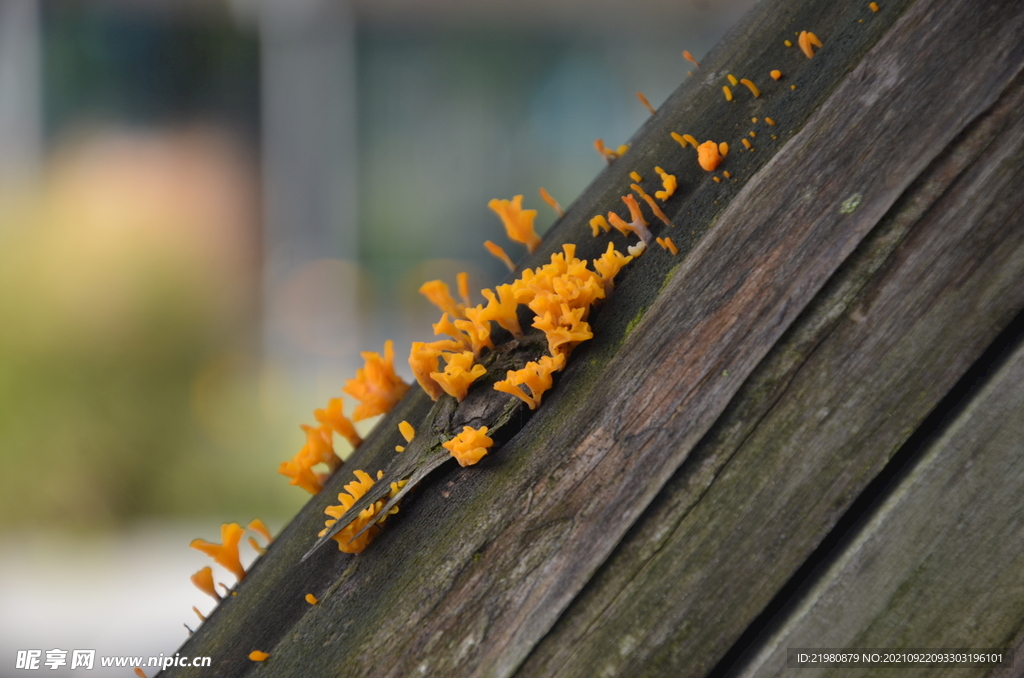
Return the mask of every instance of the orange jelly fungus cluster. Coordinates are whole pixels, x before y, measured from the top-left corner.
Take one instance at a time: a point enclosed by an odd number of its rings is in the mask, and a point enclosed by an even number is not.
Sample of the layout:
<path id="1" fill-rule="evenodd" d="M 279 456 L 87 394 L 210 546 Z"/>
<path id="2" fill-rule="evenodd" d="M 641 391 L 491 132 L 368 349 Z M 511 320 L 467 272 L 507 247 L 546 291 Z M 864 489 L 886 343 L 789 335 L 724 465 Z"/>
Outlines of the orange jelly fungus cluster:
<path id="1" fill-rule="evenodd" d="M 354 520 L 333 536 L 342 552 L 355 554 L 363 551 L 380 530 L 379 526 L 387 516 L 378 516 L 387 501 L 382 498 L 361 511 Z M 325 522 L 326 527 L 318 535 L 323 536 L 349 508 L 376 483 L 372 477 L 361 469 L 353 472 L 357 480 L 344 486 L 345 491 L 338 495 L 339 505 L 329 506 L 323 511 L 332 518 Z M 392 483 L 390 496 L 394 496 L 407 481 Z M 359 536 L 355 537 L 365 526 L 373 524 L 371 528 Z M 396 505 L 388 513 L 393 514 L 399 512 Z M 378 471 L 377 479 L 383 478 L 383 471 Z"/>
<path id="2" fill-rule="evenodd" d="M 498 215 L 504 226 L 508 237 L 515 242 L 526 245 L 528 252 L 533 253 L 540 244 L 541 239 L 534 230 L 534 220 L 537 214 L 537 210 L 523 210 L 522 205 L 523 195 L 517 195 L 511 200 L 492 199 L 487 206 Z"/>
<path id="3" fill-rule="evenodd" d="M 333 426 L 325 423 L 316 428 L 304 424 L 300 426 L 306 434 L 306 442 L 295 456 L 279 465 L 278 472 L 290 478 L 290 484 L 299 486 L 312 494 L 319 493 L 325 479 L 342 465 L 342 461 L 334 451 L 332 435 Z M 352 426 L 348 419 L 341 413 L 341 398 L 331 400 L 338 403 L 331 417 L 342 420 L 350 427 Z M 322 463 L 329 469 L 329 473 L 315 473 L 312 468 Z M 327 418 L 326 410 L 316 410 Z M 330 402 L 327 410 L 331 409 Z M 355 435 L 354 428 L 351 433 Z"/>
<path id="4" fill-rule="evenodd" d="M 239 582 L 245 577 L 245 570 L 240 561 L 239 544 L 245 530 L 236 523 L 226 523 L 221 526 L 222 544 L 216 544 L 200 539 L 193 540 L 189 546 L 210 556 L 217 563 L 234 574 Z M 201 591 L 218 601 L 223 598 L 216 590 L 211 566 L 205 566 L 190 577 L 191 582 Z M 259 535 L 269 544 L 272 540 L 271 533 L 261 520 L 255 519 L 248 524 L 247 529 Z M 261 555 L 265 550 L 251 536 L 248 543 Z"/>
<path id="5" fill-rule="evenodd" d="M 469 426 L 465 426 L 462 432 L 450 440 L 442 444 L 458 462 L 463 467 L 473 465 L 479 462 L 493 444 L 494 440 L 487 436 L 488 427 L 484 426 L 479 429 L 475 429 Z"/>
<path id="6" fill-rule="evenodd" d="M 486 373 L 486 367 L 474 362 L 484 348 L 493 348 L 491 337 L 491 321 L 517 338 L 524 335 L 518 319 L 518 307 L 525 304 L 534 314 L 533 327 L 545 333 L 551 355 L 527 364 L 522 370 L 509 371 L 506 379 L 495 384 L 494 389 L 520 397 L 533 409 L 539 404 L 542 393 L 551 386 L 551 372 L 563 369 L 567 355 L 575 345 L 593 337 L 586 319 L 591 305 L 611 290 L 615 275 L 631 258 L 621 254 L 610 244 L 607 252 L 594 262 L 594 270 L 588 269 L 586 261 L 575 258 L 575 245 L 565 244 L 562 253 L 553 254 L 550 263 L 534 269 L 526 269 L 520 278 L 512 283 L 481 291 L 488 304 L 464 309 L 465 319 L 450 321 L 446 312 L 435 326 L 435 334 L 448 334 L 453 339 L 430 342 L 414 342 L 411 349 L 409 363 L 417 382 L 434 401 L 446 392 L 460 401 L 465 398 L 471 385 Z M 636 212 L 633 219 L 642 221 L 635 198 L 627 196 Z M 437 368 L 441 357 L 448 363 L 443 371 Z"/>
<path id="7" fill-rule="evenodd" d="M 360 402 L 353 412 L 352 420 L 357 422 L 379 414 L 384 414 L 390 411 L 410 388 L 394 371 L 393 362 L 394 354 L 392 341 L 388 340 L 385 344 L 383 357 L 374 352 L 362 352 L 361 355 L 365 362 L 364 368 L 357 370 L 355 378 L 348 380 L 342 391 Z"/>
<path id="8" fill-rule="evenodd" d="M 698 161 L 701 167 L 706 171 L 713 172 L 728 154 L 728 144 L 723 142 L 717 144 L 713 141 L 709 140 L 697 146 L 698 157 Z"/>

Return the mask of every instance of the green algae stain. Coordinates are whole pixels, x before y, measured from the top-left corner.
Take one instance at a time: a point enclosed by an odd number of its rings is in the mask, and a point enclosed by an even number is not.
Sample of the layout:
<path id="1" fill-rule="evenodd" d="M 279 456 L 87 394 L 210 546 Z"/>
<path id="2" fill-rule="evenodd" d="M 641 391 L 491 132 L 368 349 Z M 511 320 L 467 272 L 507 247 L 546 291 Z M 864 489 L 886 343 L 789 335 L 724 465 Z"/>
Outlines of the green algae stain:
<path id="1" fill-rule="evenodd" d="M 628 337 L 640 322 L 646 311 L 646 307 L 641 307 L 637 313 L 629 322 L 626 327 L 625 332 L 624 338 Z"/>
<path id="2" fill-rule="evenodd" d="M 840 214 L 850 214 L 856 210 L 862 199 L 863 195 L 857 192 L 842 202 L 840 208 Z"/>

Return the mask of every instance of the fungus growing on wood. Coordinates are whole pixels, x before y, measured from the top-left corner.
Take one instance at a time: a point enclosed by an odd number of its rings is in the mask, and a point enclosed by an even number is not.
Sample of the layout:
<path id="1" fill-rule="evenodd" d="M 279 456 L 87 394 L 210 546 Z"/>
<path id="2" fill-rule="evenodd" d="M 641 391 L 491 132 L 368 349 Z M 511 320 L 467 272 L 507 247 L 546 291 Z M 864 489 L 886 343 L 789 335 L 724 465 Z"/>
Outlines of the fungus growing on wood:
<path id="1" fill-rule="evenodd" d="M 603 140 L 599 138 L 595 140 L 594 145 L 596 149 L 605 159 L 608 164 L 625 154 L 628 149 L 628 144 L 620 145 L 617 149 L 613 150 L 608 148 L 604 145 Z"/>
<path id="2" fill-rule="evenodd" d="M 771 71 L 770 72 L 770 77 L 774 80 L 778 81 L 777 80 L 781 79 L 782 75 L 783 75 L 781 71 L 776 69 Z"/>
<path id="3" fill-rule="evenodd" d="M 661 168 L 656 166 L 654 170 L 658 173 L 662 180 L 664 190 L 656 191 L 654 196 L 665 202 L 673 195 L 676 190 L 678 185 L 676 176 L 668 173 Z"/>
<path id="4" fill-rule="evenodd" d="M 299 486 L 312 494 L 319 492 L 322 487 L 323 480 L 330 474 L 321 476 L 313 472 L 312 468 L 320 464 L 325 464 L 331 473 L 335 472 L 343 463 L 333 450 L 331 428 L 324 423 L 319 427 L 312 427 L 304 424 L 300 426 L 306 434 L 306 442 L 297 454 L 291 459 L 281 463 L 278 469 L 279 473 L 291 479 L 290 484 Z"/>
<path id="5" fill-rule="evenodd" d="M 247 656 L 251 661 L 258 662 L 262 662 L 269 658 L 269 653 L 263 652 L 258 650 L 254 650 Z"/>
<path id="6" fill-rule="evenodd" d="M 319 602 L 317 598 L 311 593 L 307 593 L 304 598 L 306 602 L 311 605 L 315 605 Z"/>
<path id="7" fill-rule="evenodd" d="M 357 422 L 375 415 L 388 413 L 408 390 L 410 386 L 395 374 L 393 363 L 394 354 L 392 341 L 388 339 L 385 343 L 383 357 L 374 352 L 362 352 L 361 355 L 365 362 L 365 367 L 357 370 L 356 377 L 347 381 L 342 391 L 361 402 L 353 412 L 352 420 Z"/>
<path id="8" fill-rule="evenodd" d="M 554 356 L 543 356 L 537 361 L 532 361 L 519 371 L 508 370 L 505 380 L 498 382 L 493 386 L 495 390 L 508 393 L 522 400 L 533 410 L 539 406 L 544 392 L 551 388 L 553 372 L 561 370 L 565 364 L 565 354 L 559 353 Z M 526 386 L 531 390 L 529 395 L 520 386 Z"/>
<path id="9" fill-rule="evenodd" d="M 503 248 L 489 240 L 485 240 L 484 245 L 485 249 L 491 254 L 503 262 L 510 271 L 515 271 L 515 265 Z"/>
<path id="10" fill-rule="evenodd" d="M 212 597 L 218 601 L 222 601 L 222 596 L 216 590 L 212 573 L 212 567 L 206 566 L 190 577 L 191 582 L 201 591 Z"/>
<path id="11" fill-rule="evenodd" d="M 641 92 L 637 92 L 636 94 L 641 104 L 645 106 L 652 115 L 656 115 L 656 111 L 646 98 Z"/>
<path id="12" fill-rule="evenodd" d="M 482 365 L 474 363 L 474 353 L 470 351 L 466 351 L 459 353 L 444 353 L 443 355 L 447 362 L 444 372 L 432 372 L 430 375 L 433 380 L 438 383 L 445 392 L 454 397 L 460 402 L 466 397 L 470 385 L 486 373 L 486 368 Z"/>
<path id="13" fill-rule="evenodd" d="M 239 582 L 245 577 L 245 571 L 240 561 L 239 550 L 239 545 L 244 529 L 236 523 L 226 523 L 221 526 L 222 544 L 216 544 L 200 539 L 194 539 L 189 546 L 208 555 L 217 563 L 234 574 Z"/>
<path id="14" fill-rule="evenodd" d="M 599 236 L 601 232 L 608 232 L 611 230 L 611 226 L 603 215 L 597 215 L 590 220 L 589 223 L 594 237 Z"/>
<path id="15" fill-rule="evenodd" d="M 496 286 L 497 298 L 495 293 L 488 289 L 484 289 L 480 291 L 488 302 L 481 316 L 481 320 L 493 321 L 516 337 L 522 336 L 522 331 L 517 314 L 518 303 L 515 298 L 514 287 L 508 284 Z"/>
<path id="16" fill-rule="evenodd" d="M 457 303 L 450 293 L 448 285 L 438 279 L 424 283 L 418 291 L 443 312 L 447 313 L 454 318 L 464 318 L 465 305 Z"/>
<path id="17" fill-rule="evenodd" d="M 463 431 L 453 438 L 443 443 L 442 446 L 449 451 L 462 467 L 473 465 L 479 462 L 495 441 L 486 435 L 489 429 L 485 426 L 477 429 L 465 425 Z"/>
<path id="18" fill-rule="evenodd" d="M 541 239 L 534 230 L 534 220 L 537 214 L 537 210 L 523 210 L 522 205 L 523 195 L 517 195 L 511 200 L 492 199 L 488 203 L 488 207 L 498 215 L 503 224 L 509 239 L 525 245 L 529 253 L 533 253 L 540 244 Z"/>
<path id="19" fill-rule="evenodd" d="M 656 242 L 662 247 L 670 252 L 674 256 L 678 254 L 678 249 L 670 237 L 661 238 L 656 238 Z"/>
<path id="20" fill-rule="evenodd" d="M 415 436 L 415 429 L 408 422 L 403 420 L 398 426 L 400 434 L 401 434 L 407 443 L 411 443 Z M 396 446 L 395 449 L 398 452 L 405 452 L 405 446 Z"/>
<path id="21" fill-rule="evenodd" d="M 344 415 L 344 402 L 341 397 L 330 398 L 326 408 L 314 410 L 314 418 L 321 424 L 326 426 L 343 437 L 355 448 L 362 444 L 363 440 L 356 431 L 352 421 Z"/>
<path id="22" fill-rule="evenodd" d="M 710 140 L 709 140 L 697 146 L 698 156 L 698 162 L 703 169 L 709 172 L 713 172 L 718 166 L 724 158 L 725 154 L 720 153 L 720 145 Z"/>
<path id="23" fill-rule="evenodd" d="M 456 342 L 443 340 L 438 342 L 413 342 L 410 350 L 409 364 L 415 379 L 432 400 L 437 400 L 444 391 L 430 376 L 430 373 L 438 371 L 438 362 L 443 350 L 457 350 L 462 347 Z"/>
<path id="24" fill-rule="evenodd" d="M 382 499 L 375 502 L 360 512 L 356 519 L 347 525 L 332 538 L 338 543 L 339 550 L 346 553 L 361 553 L 377 534 L 380 528 L 376 523 L 379 513 L 386 502 Z M 374 479 L 361 469 L 353 472 L 357 480 L 344 485 L 345 492 L 339 493 L 338 498 L 340 504 L 326 507 L 324 513 L 333 518 L 325 521 L 326 528 L 320 532 L 320 536 L 324 535 L 347 510 L 374 485 Z M 372 524 L 371 528 L 357 537 L 355 535 L 365 527 Z M 378 480 L 384 476 L 381 470 L 378 474 Z"/>
<path id="25" fill-rule="evenodd" d="M 563 217 L 565 213 L 559 203 L 542 187 L 539 190 L 539 195 L 555 212 L 559 218 Z"/>
<path id="26" fill-rule="evenodd" d="M 632 184 L 631 188 L 648 204 L 655 216 L 668 226 L 673 226 L 673 225 L 652 197 L 645 192 L 638 184 Z"/>
<path id="27" fill-rule="evenodd" d="M 606 294 L 614 287 L 614 280 L 621 268 L 630 262 L 633 257 L 624 255 L 615 249 L 612 243 L 609 243 L 606 251 L 600 258 L 593 260 L 594 269 L 601 278 Z"/>
<path id="28" fill-rule="evenodd" d="M 626 223 L 623 219 L 613 212 L 608 212 L 608 219 L 611 225 L 625 235 L 632 233 L 636 235 L 646 243 L 652 241 L 653 237 L 647 227 L 648 223 L 643 217 L 639 206 L 634 196 L 628 195 L 621 198 L 626 205 L 630 212 L 630 221 Z"/>
<path id="29" fill-rule="evenodd" d="M 740 83 L 746 86 L 751 92 L 755 98 L 760 97 L 760 91 L 752 81 L 746 78 L 740 79 Z"/>
<path id="30" fill-rule="evenodd" d="M 813 46 L 820 48 L 824 45 L 814 33 L 806 31 L 801 31 L 798 38 L 798 43 L 801 49 L 807 58 L 812 58 L 814 54 Z"/>
<path id="31" fill-rule="evenodd" d="M 683 58 L 689 61 L 699 68 L 700 66 L 696 59 L 692 56 L 690 52 L 685 49 L 682 53 Z"/>
<path id="32" fill-rule="evenodd" d="M 727 101 L 733 101 L 733 96 L 731 90 L 729 86 L 723 86 L 722 88 L 724 96 Z"/>

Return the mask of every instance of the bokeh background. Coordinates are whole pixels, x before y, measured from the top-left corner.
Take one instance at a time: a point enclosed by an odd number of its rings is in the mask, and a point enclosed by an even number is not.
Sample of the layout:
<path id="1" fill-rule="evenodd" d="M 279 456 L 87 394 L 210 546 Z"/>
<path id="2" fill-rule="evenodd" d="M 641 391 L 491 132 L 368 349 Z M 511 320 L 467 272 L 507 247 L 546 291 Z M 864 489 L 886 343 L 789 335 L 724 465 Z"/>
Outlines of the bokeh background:
<path id="1" fill-rule="evenodd" d="M 408 379 L 408 342 L 429 339 L 438 312 L 415 292 L 424 281 L 469 271 L 474 289 L 497 283 L 504 268 L 481 249 L 485 238 L 504 244 L 515 259 L 522 249 L 508 242 L 486 201 L 523 193 L 543 232 L 555 217 L 536 195 L 541 185 L 567 206 L 604 165 L 592 142 L 600 136 L 612 147 L 625 143 L 648 114 L 634 96 L 639 90 L 658 106 L 693 67 L 679 56 L 683 48 L 700 58 L 753 1 L 749 0 L 0 0 L 0 676 L 13 675 L 17 649 L 96 649 L 99 656 L 172 654 L 198 621 L 189 608 L 213 606 L 187 579 L 209 560 L 187 546 L 194 536 L 219 541 L 219 523 L 262 518 L 276 533 L 309 496 L 275 472 L 305 441 L 299 426 L 340 389 L 361 362 L 358 353 L 395 339 L 399 372 Z M 131 675 L 97 668 L 90 675 Z"/>

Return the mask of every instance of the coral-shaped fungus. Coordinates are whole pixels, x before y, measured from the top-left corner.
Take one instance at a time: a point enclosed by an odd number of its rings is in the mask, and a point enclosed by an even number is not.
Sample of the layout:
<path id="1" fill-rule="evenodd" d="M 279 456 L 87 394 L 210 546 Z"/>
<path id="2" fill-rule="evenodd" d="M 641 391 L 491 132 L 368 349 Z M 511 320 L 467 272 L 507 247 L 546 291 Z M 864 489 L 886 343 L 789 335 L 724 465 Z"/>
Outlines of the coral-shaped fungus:
<path id="1" fill-rule="evenodd" d="M 240 582 L 245 576 L 245 571 L 240 561 L 239 550 L 239 545 L 244 529 L 236 523 L 224 523 L 221 528 L 222 544 L 211 543 L 201 539 L 195 539 L 190 543 L 190 547 L 198 550 L 210 556 L 215 562 L 233 573 Z"/>
<path id="2" fill-rule="evenodd" d="M 430 376 L 445 392 L 454 397 L 460 402 L 466 397 L 470 385 L 486 373 L 486 368 L 482 365 L 474 363 L 474 354 L 470 350 L 458 353 L 444 353 L 443 355 L 447 362 L 444 372 L 432 372 Z"/>
<path id="3" fill-rule="evenodd" d="M 622 201 L 628 206 L 631 222 L 626 222 L 614 212 L 609 212 L 608 217 L 609 223 L 624 235 L 634 234 L 646 243 L 653 242 L 653 236 L 647 227 L 648 223 L 643 217 L 639 206 L 635 199 L 632 195 L 622 196 Z"/>
<path id="4" fill-rule="evenodd" d="M 306 425 L 301 425 L 307 436 L 306 443 L 292 459 L 281 463 L 278 469 L 279 473 L 291 478 L 290 484 L 299 486 L 313 494 L 318 493 L 322 487 L 323 482 L 329 474 L 320 475 L 313 471 L 313 467 L 319 464 L 325 464 L 331 474 L 342 465 L 342 460 L 334 453 L 330 427 L 324 424 L 317 428 Z"/>
<path id="5" fill-rule="evenodd" d="M 212 573 L 212 567 L 206 566 L 190 577 L 191 582 L 201 591 L 212 597 L 218 601 L 222 600 L 221 596 L 216 590 Z"/>
<path id="6" fill-rule="evenodd" d="M 365 362 L 364 368 L 357 370 L 356 377 L 347 381 L 342 391 L 361 402 L 353 412 L 352 420 L 357 422 L 376 415 L 388 413 L 408 390 L 409 386 L 395 373 L 393 365 L 393 342 L 389 339 L 385 344 L 383 357 L 374 352 L 362 352 L 361 355 Z"/>
<path id="7" fill-rule="evenodd" d="M 533 253 L 540 244 L 541 239 L 534 230 L 534 220 L 537 214 L 537 210 L 523 210 L 522 205 L 523 195 L 517 195 L 511 200 L 492 199 L 488 203 L 488 207 L 498 215 L 502 222 L 509 238 L 514 241 L 526 245 L 528 253 Z"/>
<path id="8" fill-rule="evenodd" d="M 503 248 L 489 240 L 484 240 L 484 246 L 487 251 L 505 264 L 509 271 L 515 271 L 515 265 Z"/>
<path id="9" fill-rule="evenodd" d="M 362 444 L 363 440 L 356 431 L 353 422 L 344 415 L 344 402 L 342 398 L 338 397 L 329 399 L 328 404 L 326 408 L 314 410 L 314 416 L 316 420 L 344 438 L 355 448 Z"/>
<path id="10" fill-rule="evenodd" d="M 649 206 L 652 212 L 667 226 L 674 226 L 651 196 L 644 191 L 642 187 L 635 183 L 630 186 Z"/>
<path id="11" fill-rule="evenodd" d="M 494 440 L 487 436 L 488 427 L 484 426 L 479 429 L 475 429 L 469 426 L 464 426 L 463 431 L 453 438 L 442 444 L 458 462 L 463 467 L 473 465 L 479 462 L 481 458 L 487 454 L 488 450 L 493 444 Z"/>
<path id="12" fill-rule="evenodd" d="M 508 393 L 521 399 L 533 410 L 540 405 L 543 393 L 552 387 L 552 373 L 561 370 L 565 365 L 565 354 L 557 353 L 555 357 L 543 356 L 537 361 L 530 361 L 523 369 L 516 371 L 508 370 L 506 380 L 496 383 L 494 389 Z M 526 386 L 531 390 L 529 395 L 522 390 L 521 386 Z"/>
<path id="13" fill-rule="evenodd" d="M 418 291 L 442 311 L 450 315 L 454 318 L 464 318 L 465 305 L 457 303 L 451 295 L 447 284 L 439 280 L 434 280 L 423 284 Z"/>
<path id="14" fill-rule="evenodd" d="M 436 401 L 444 391 L 438 383 L 431 378 L 431 373 L 438 371 L 438 361 L 443 351 L 461 350 L 461 346 L 458 342 L 445 340 L 434 342 L 413 342 L 410 350 L 409 364 L 418 383 L 431 398 Z"/>
<path id="15" fill-rule="evenodd" d="M 387 516 L 378 516 L 387 501 L 382 498 L 361 511 L 355 519 L 332 537 L 338 543 L 339 551 L 352 554 L 362 552 L 380 530 L 379 525 Z M 326 528 L 319 533 L 322 537 L 350 507 L 373 486 L 375 481 L 363 470 L 355 470 L 356 481 L 344 485 L 345 492 L 338 494 L 339 505 L 328 506 L 324 512 L 333 518 L 325 522 Z M 406 481 L 391 484 L 391 496 L 396 495 Z M 372 527 L 358 537 L 354 536 L 371 523 Z M 394 506 L 388 514 L 397 513 L 398 507 Z M 383 478 L 383 471 L 378 471 L 377 479 Z"/>

